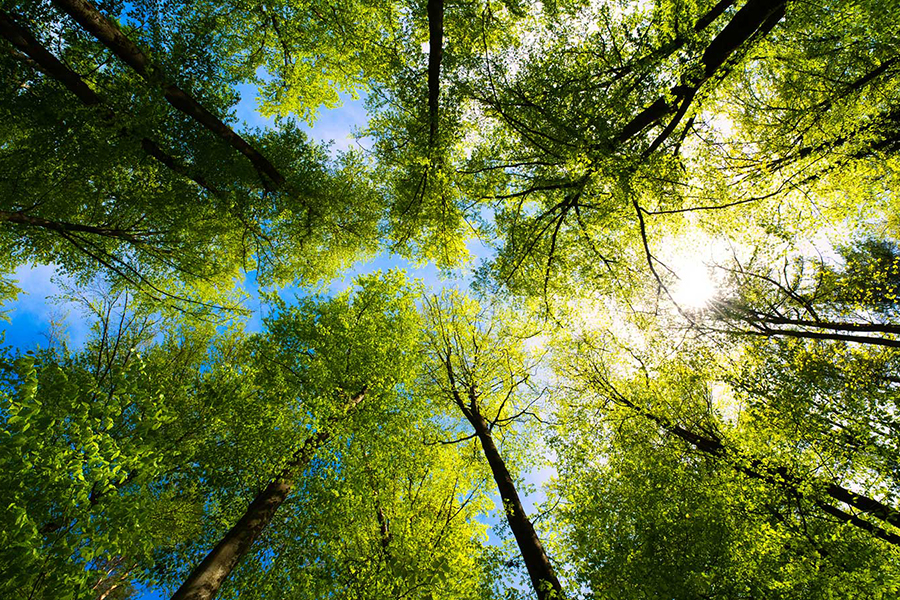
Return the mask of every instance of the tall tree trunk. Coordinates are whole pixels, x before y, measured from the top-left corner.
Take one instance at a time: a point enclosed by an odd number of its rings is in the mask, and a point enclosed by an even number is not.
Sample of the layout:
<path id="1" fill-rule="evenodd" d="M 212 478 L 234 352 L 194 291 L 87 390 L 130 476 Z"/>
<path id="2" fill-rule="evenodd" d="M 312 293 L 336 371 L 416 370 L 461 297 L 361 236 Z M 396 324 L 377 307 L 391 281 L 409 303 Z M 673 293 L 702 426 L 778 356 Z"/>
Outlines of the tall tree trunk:
<path id="1" fill-rule="evenodd" d="M 821 319 L 814 312 L 811 319 L 792 318 L 772 313 L 767 313 L 742 306 L 738 303 L 720 302 L 715 308 L 715 315 L 718 320 L 730 323 L 737 321 L 750 327 L 752 329 L 739 329 L 736 324 L 734 333 L 742 335 L 775 336 L 843 341 L 900 348 L 900 341 L 890 338 L 850 334 L 842 332 L 873 333 L 891 335 L 900 335 L 900 326 L 887 323 L 862 323 L 830 321 Z M 803 327 L 809 329 L 788 329 L 780 326 L 790 326 Z M 812 307 L 807 307 L 807 312 L 812 312 Z M 816 329 L 825 331 L 814 331 Z"/>
<path id="2" fill-rule="evenodd" d="M 900 340 L 880 337 L 838 333 L 820 332 L 790 329 L 770 328 L 763 325 L 763 329 L 748 329 L 733 331 L 724 331 L 728 333 L 743 335 L 769 337 L 788 337 L 804 339 L 812 339 L 853 342 L 863 344 L 900 348 Z"/>
<path id="3" fill-rule="evenodd" d="M 269 180 L 279 188 L 285 183 L 285 179 L 269 160 L 220 119 L 207 109 L 191 95 L 179 87 L 158 66 L 154 64 L 138 46 L 128 38 L 118 25 L 107 18 L 90 3 L 84 0 L 53 0 L 53 3 L 70 16 L 146 80 L 162 89 L 165 99 L 175 108 L 196 121 L 249 159 L 259 173 L 265 188 Z"/>
<path id="4" fill-rule="evenodd" d="M 623 128 L 617 139 L 617 143 L 623 143 L 673 112 L 677 111 L 677 116 L 661 135 L 654 141 L 651 147 L 655 149 L 671 134 L 680 119 L 686 112 L 700 86 L 715 75 L 724 64 L 735 54 L 737 50 L 757 33 L 765 34 L 784 16 L 786 0 L 748 0 L 712 41 L 707 47 L 701 59 L 704 73 L 698 78 L 683 81 L 670 91 L 678 100 L 677 104 L 673 104 L 663 96 L 635 116 Z M 713 10 L 713 18 L 718 15 Z"/>
<path id="5" fill-rule="evenodd" d="M 245 555 L 259 535 L 271 521 L 277 510 L 287 497 L 294 485 L 293 477 L 296 471 L 307 464 L 314 452 L 322 443 L 305 446 L 306 452 L 278 477 L 272 481 L 256 496 L 240 519 L 225 535 L 215 547 L 192 572 L 172 597 L 172 600 L 209 600 L 215 597 L 222 584 Z"/>
<path id="6" fill-rule="evenodd" d="M 562 600 L 563 591 L 541 542 L 523 507 L 512 478 L 494 442 L 488 424 L 473 404 L 466 412 L 466 416 L 474 428 L 483 448 L 484 454 L 490 466 L 499 491 L 508 523 L 515 537 L 535 591 L 539 600 Z"/>
<path id="7" fill-rule="evenodd" d="M 110 126 L 114 125 L 118 118 L 98 94 L 83 81 L 79 75 L 70 69 L 45 48 L 33 35 L 10 14 L 0 11 L 0 34 L 19 50 L 31 58 L 35 67 L 58 81 L 72 93 L 86 106 L 97 107 L 103 122 Z M 155 141 L 145 137 L 140 139 L 142 149 L 148 154 L 176 173 L 193 181 L 211 193 L 216 193 L 204 179 L 189 168 L 181 164 L 173 157 L 165 152 Z M 127 128 L 122 128 L 121 132 L 127 135 L 135 135 Z"/>
<path id="8" fill-rule="evenodd" d="M 315 454 L 331 437 L 327 426 L 339 417 L 335 417 L 323 426 L 326 427 L 307 439 L 284 470 L 256 496 L 240 519 L 223 537 L 214 548 L 191 573 L 170 600 L 212 600 L 223 583 L 246 554 L 262 531 L 268 526 L 277 511 L 293 488 L 295 477 L 300 474 Z M 345 412 L 355 407 L 365 396 L 365 390 L 349 401 L 345 408 Z"/>
<path id="9" fill-rule="evenodd" d="M 427 12 L 429 28 L 429 48 L 428 81 L 429 96 L 428 100 L 429 108 L 429 144 L 433 147 L 436 141 L 438 130 L 438 117 L 440 86 L 440 70 L 443 53 L 443 25 L 444 7 L 443 0 L 427 0 Z"/>
<path id="10" fill-rule="evenodd" d="M 710 8 L 710 10 L 698 19 L 694 29 L 699 32 L 703 30 L 713 22 L 732 5 L 737 1 L 735 0 L 721 0 L 717 4 Z"/>
<path id="11" fill-rule="evenodd" d="M 900 325 L 888 323 L 869 323 L 829 321 L 817 318 L 805 319 L 785 317 L 777 314 L 760 312 L 756 310 L 742 307 L 732 303 L 722 302 L 716 308 L 716 312 L 726 319 L 736 319 L 750 324 L 771 325 L 792 325 L 836 331 L 849 331 L 873 333 L 896 334 L 900 335 Z"/>
<path id="12" fill-rule="evenodd" d="M 57 80 L 73 93 L 87 106 L 101 104 L 99 96 L 73 71 L 66 66 L 44 47 L 27 28 L 17 22 L 13 15 L 0 10 L 0 34 L 5 38 L 15 47 L 26 54 L 45 72 Z"/>
<path id="13" fill-rule="evenodd" d="M 119 239 L 136 246 L 146 243 L 140 238 L 145 234 L 125 230 L 92 226 L 60 221 L 53 221 L 19 212 L 0 211 L 0 223 L 5 222 L 58 232 L 76 233 L 85 233 L 98 236 Z"/>
<path id="14" fill-rule="evenodd" d="M 629 67 L 628 72 L 636 73 L 647 65 L 660 62 L 671 56 L 685 46 L 689 40 L 689 36 L 676 31 L 676 37 L 670 42 L 655 49 L 638 59 Z M 708 12 L 699 17 L 694 26 L 694 32 L 700 32 L 710 25 L 738 0 L 721 0 L 717 4 L 710 8 Z M 617 79 L 626 75 L 626 73 L 622 73 Z"/>

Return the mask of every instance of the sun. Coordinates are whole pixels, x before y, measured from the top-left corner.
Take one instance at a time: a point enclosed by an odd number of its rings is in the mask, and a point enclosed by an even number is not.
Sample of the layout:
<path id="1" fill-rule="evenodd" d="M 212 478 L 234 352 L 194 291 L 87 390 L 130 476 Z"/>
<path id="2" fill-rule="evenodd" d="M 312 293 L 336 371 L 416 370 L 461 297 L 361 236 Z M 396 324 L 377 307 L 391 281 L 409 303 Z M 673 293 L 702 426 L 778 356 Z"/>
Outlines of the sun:
<path id="1" fill-rule="evenodd" d="M 687 261 L 673 269 L 678 280 L 672 291 L 672 298 L 679 307 L 690 309 L 699 310 L 707 307 L 709 303 L 715 296 L 718 290 L 707 265 L 699 261 Z"/>
<path id="2" fill-rule="evenodd" d="M 677 236 L 670 237 L 661 245 L 665 250 L 659 260 L 671 278 L 667 288 L 670 297 L 680 310 L 700 311 L 708 307 L 716 297 L 723 294 L 719 284 L 724 284 L 722 266 L 743 253 L 742 247 L 724 237 L 712 235 L 695 226 Z"/>

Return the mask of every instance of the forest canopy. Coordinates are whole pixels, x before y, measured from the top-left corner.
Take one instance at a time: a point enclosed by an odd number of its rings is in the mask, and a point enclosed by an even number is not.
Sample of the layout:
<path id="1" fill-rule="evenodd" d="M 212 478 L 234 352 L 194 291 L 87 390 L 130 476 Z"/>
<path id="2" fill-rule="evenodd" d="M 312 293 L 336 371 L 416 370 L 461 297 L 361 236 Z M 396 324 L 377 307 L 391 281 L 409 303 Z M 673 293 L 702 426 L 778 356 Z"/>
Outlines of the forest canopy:
<path id="1" fill-rule="evenodd" d="M 900 205 L 900 3 L 893 0 L 424 0 L 135 0 L 5 0 L 0 7 L 0 300 L 15 323 L 21 275 L 44 265 L 91 331 L 83 343 L 68 343 L 64 334 L 0 349 L 0 597 L 47 600 L 264 598 L 634 600 L 888 599 L 900 596 Z M 365 101 L 366 116 L 346 152 L 312 138 L 308 126 L 349 98 Z M 389 266 L 432 265 L 443 278 L 432 286 L 396 268 L 368 273 L 373 256 Z M 251 127 L 240 89 L 254 91 L 259 127 Z"/>

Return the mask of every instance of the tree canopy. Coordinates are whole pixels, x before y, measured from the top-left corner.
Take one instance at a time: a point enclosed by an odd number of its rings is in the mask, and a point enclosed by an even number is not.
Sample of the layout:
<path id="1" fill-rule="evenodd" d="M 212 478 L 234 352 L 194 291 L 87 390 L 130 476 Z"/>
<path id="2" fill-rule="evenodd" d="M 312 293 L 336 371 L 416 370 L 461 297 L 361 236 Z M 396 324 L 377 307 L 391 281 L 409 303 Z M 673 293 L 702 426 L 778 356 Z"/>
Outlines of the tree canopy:
<path id="1" fill-rule="evenodd" d="M 166 1 L 9 0 L 0 7 L 0 299 L 16 316 L 17 273 L 50 264 L 91 330 L 85 343 L 70 345 L 62 338 L 0 350 L 0 597 L 39 599 L 348 598 L 601 600 L 895 598 L 900 592 L 900 224 L 896 193 L 900 150 L 900 4 L 892 0 L 500 0 Z M 342 98 L 365 99 L 366 121 L 355 123 L 360 148 L 341 152 L 306 133 L 326 110 L 340 114 Z M 366 272 L 376 255 L 388 264 L 436 265 L 443 278 L 432 287 L 396 269 Z M 247 126 L 246 89 L 255 90 L 262 127 Z M 470 247 L 487 247 L 487 256 L 474 265 Z"/>

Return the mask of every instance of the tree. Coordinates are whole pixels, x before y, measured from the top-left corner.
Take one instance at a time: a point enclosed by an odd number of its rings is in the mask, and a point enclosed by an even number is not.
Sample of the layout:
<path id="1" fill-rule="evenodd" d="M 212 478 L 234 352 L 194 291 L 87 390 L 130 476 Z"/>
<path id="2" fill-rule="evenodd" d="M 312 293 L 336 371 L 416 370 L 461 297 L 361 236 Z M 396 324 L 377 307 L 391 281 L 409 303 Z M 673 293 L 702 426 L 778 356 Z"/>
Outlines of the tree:
<path id="1" fill-rule="evenodd" d="M 560 481 L 555 485 L 560 499 L 560 528 L 567 532 L 568 544 L 562 547 L 577 567 L 578 576 L 600 597 L 622 593 L 627 597 L 695 597 L 738 598 L 750 595 L 816 597 L 826 594 L 851 594 L 857 580 L 887 591 L 896 586 L 896 546 L 900 540 L 890 523 L 894 510 L 879 514 L 852 505 L 862 496 L 834 482 L 829 456 L 790 444 L 781 444 L 779 425 L 716 399 L 710 369 L 699 351 L 686 355 L 687 364 L 669 356 L 665 363 L 646 363 L 637 373 L 621 376 L 621 368 L 596 362 L 604 353 L 585 344 L 571 363 L 571 400 L 567 403 L 557 448 L 562 458 Z M 844 468 L 865 470 L 868 464 L 861 460 Z"/>
<path id="2" fill-rule="evenodd" d="M 563 590 L 547 554 L 523 505 L 513 477 L 495 442 L 494 428 L 504 429 L 526 414 L 538 419 L 534 406 L 540 396 L 528 399 L 526 386 L 532 373 L 526 358 L 512 332 L 502 325 L 500 319 L 492 323 L 476 303 L 463 297 L 451 294 L 428 302 L 425 313 L 429 328 L 424 349 L 428 357 L 426 383 L 432 392 L 458 408 L 474 432 L 453 443 L 477 438 L 497 486 L 507 522 L 514 536 L 535 592 L 540 599 L 563 597 Z"/>
<path id="3" fill-rule="evenodd" d="M 896 247 L 892 242 L 869 239 L 839 249 L 838 264 L 831 264 L 821 257 L 811 260 L 801 256 L 785 260 L 782 269 L 760 269 L 753 264 L 724 266 L 726 293 L 714 301 L 707 319 L 710 328 L 739 335 L 840 341 L 897 348 L 898 342 L 893 338 L 900 330 L 891 322 L 894 318 L 900 265 Z"/>
<path id="4" fill-rule="evenodd" d="M 826 215 L 838 222 L 861 200 L 880 214 L 893 214 L 887 203 L 893 165 L 889 145 L 873 154 L 849 152 L 834 139 L 853 128 L 863 129 L 880 120 L 870 113 L 895 103 L 895 82 L 890 57 L 896 48 L 896 37 L 878 28 L 867 29 L 869 11 L 880 12 L 877 3 L 861 3 L 848 11 L 837 5 L 801 6 L 783 2 L 707 3 L 660 2 L 624 7 L 602 3 L 592 11 L 566 6 L 554 17 L 534 21 L 527 34 L 535 41 L 493 58 L 469 86 L 476 108 L 478 136 L 467 167 L 473 195 L 492 205 L 499 252 L 484 276 L 493 286 L 552 302 L 572 287 L 618 292 L 617 287 L 630 287 L 637 268 L 665 284 L 666 267 L 659 255 L 670 241 L 701 220 L 705 230 L 745 239 L 751 226 L 799 236 L 798 225 L 821 228 L 821 220 L 799 219 L 800 214 Z M 814 111 L 792 107 L 806 97 L 802 85 L 817 89 L 830 125 L 821 125 L 823 138 L 831 138 L 794 168 L 779 172 L 768 158 L 788 154 L 798 143 L 785 132 Z M 771 118 L 782 129 L 769 140 L 755 122 Z M 845 43 L 859 50 L 843 54 L 837 66 L 824 60 Z M 845 69 L 839 77 L 859 83 L 845 90 L 826 69 Z M 804 56 L 805 71 L 780 53 Z M 761 111 L 741 121 L 742 110 L 751 103 Z M 873 130 L 853 144 L 882 138 Z M 865 98 L 878 96 L 878 109 Z"/>
<path id="5" fill-rule="evenodd" d="M 7 93 L 2 110 L 11 126 L 6 129 L 1 167 L 8 203 L 0 214 L 7 227 L 5 247 L 19 261 L 51 261 L 83 281 L 100 272 L 112 280 L 192 310 L 225 301 L 241 271 L 256 270 L 261 282 L 284 282 L 298 277 L 311 282 L 328 277 L 353 258 L 374 248 L 379 212 L 376 195 L 361 182 L 359 158 L 347 154 L 339 162 L 329 161 L 323 149 L 308 143 L 296 126 L 284 120 L 276 130 L 241 136 L 218 116 L 230 112 L 238 97 L 227 87 L 242 76 L 210 65 L 231 41 L 226 37 L 209 48 L 211 22 L 190 31 L 196 45 L 155 48 L 169 62 L 186 62 L 191 69 L 207 73 L 194 95 L 175 83 L 164 83 L 161 91 L 151 82 L 172 77 L 148 58 L 113 21 L 82 2 L 80 15 L 103 25 L 102 31 L 125 44 L 111 51 L 140 57 L 137 72 L 151 80 L 146 86 L 118 61 L 77 30 L 63 29 L 65 42 L 60 58 L 51 52 L 47 41 L 61 17 L 45 7 L 22 15 L 3 13 L 2 33 L 11 46 L 3 61 Z M 278 156 L 273 163 L 265 155 Z"/>
<path id="6" fill-rule="evenodd" d="M 538 43 L 510 62 L 505 55 L 494 61 L 476 97 L 493 121 L 472 170 L 496 173 L 496 224 L 505 241 L 492 268 L 496 280 L 520 292 L 549 298 L 569 285 L 592 285 L 619 262 L 624 264 L 615 270 L 624 276 L 639 258 L 655 273 L 646 217 L 664 194 L 681 195 L 676 185 L 687 179 L 679 164 L 683 141 L 691 129 L 702 101 L 742 63 L 750 50 L 762 46 L 785 14 L 784 2 L 748 2 L 739 8 L 729 1 L 701 6 L 672 6 L 668 3 L 618 10 L 603 5 L 581 22 L 571 19 L 568 10 L 538 26 Z"/>
<path id="7" fill-rule="evenodd" d="M 362 282 L 362 289 L 351 299 L 349 293 L 332 301 L 319 304 L 311 301 L 270 321 L 269 328 L 274 349 L 258 358 L 283 366 L 288 377 L 296 377 L 295 389 L 279 402 L 288 406 L 299 400 L 298 410 L 309 414 L 301 423 L 285 423 L 288 428 L 305 430 L 302 443 L 284 447 L 282 456 L 274 457 L 279 469 L 273 472 L 273 477 L 255 497 L 234 526 L 230 528 L 183 582 L 172 598 L 197 600 L 215 597 L 221 585 L 270 522 L 293 488 L 296 480 L 309 466 L 319 449 L 335 436 L 335 430 L 372 395 L 370 402 L 382 408 L 396 386 L 402 384 L 404 377 L 403 344 L 414 331 L 411 326 L 414 322 L 409 292 L 402 289 L 402 282 L 396 275 Z"/>
<path id="8" fill-rule="evenodd" d="M 364 442 L 360 438 L 324 448 L 297 486 L 296 496 L 259 542 L 260 548 L 239 567 L 222 597 L 263 597 L 267 594 L 323 596 L 335 594 L 351 598 L 394 597 L 426 598 L 492 598 L 495 582 L 491 568 L 495 560 L 484 544 L 485 525 L 476 518 L 489 508 L 484 472 L 471 456 L 457 453 L 454 448 L 433 442 L 423 445 L 420 434 L 434 440 L 442 432 L 429 422 L 430 413 L 415 398 L 406 397 L 407 402 L 392 409 L 391 414 L 381 416 L 382 427 L 368 432 Z"/>
<path id="9" fill-rule="evenodd" d="M 327 442 L 368 447 L 366 433 L 395 419 L 424 418 L 401 392 L 415 372 L 410 363 L 418 332 L 412 291 L 397 273 L 362 280 L 358 289 L 331 300 L 311 298 L 272 317 L 266 335 L 214 334 L 211 326 L 198 330 L 186 326 L 163 331 L 148 315 L 114 302 L 96 305 L 101 319 L 89 350 L 71 357 L 48 350 L 36 357 L 25 356 L 9 366 L 4 406 L 4 472 L 14 479 L 3 489 L 11 520 L 4 528 L 9 566 L 4 580 L 7 592 L 54 598 L 67 589 L 110 591 L 115 583 L 171 581 L 194 565 L 197 552 L 212 538 L 214 550 L 195 568 L 175 597 L 211 597 L 269 524 L 297 480 L 331 462 L 340 470 L 364 466 L 343 459 L 344 451 L 318 456 Z M 463 548 L 477 548 L 477 526 L 464 510 L 475 494 L 442 476 L 435 491 L 455 512 L 433 515 L 452 538 L 428 554 L 428 561 L 440 558 L 444 574 Z M 427 532 L 435 523 L 427 518 L 410 531 L 431 545 Z M 420 555 L 396 565 L 413 573 L 424 557 Z M 430 467 L 414 454 L 408 467 L 429 472 Z M 398 557 L 405 545 L 399 524 L 395 529 Z M 393 509 L 395 500 L 384 497 L 384 511 Z M 394 435 L 393 443 L 406 444 L 405 435 Z M 469 500 L 453 508 L 463 492 Z M 363 462 L 386 461 L 387 457 L 372 457 Z M 167 335 L 162 343 L 153 341 L 161 332 Z M 336 492 L 330 481 L 322 493 Z"/>
<path id="10" fill-rule="evenodd" d="M 192 460 L 196 433 L 204 415 L 192 390 L 213 332 L 209 327 L 179 327 L 160 323 L 148 313 L 131 310 L 127 296 L 113 296 L 92 304 L 99 314 L 92 338 L 84 350 L 71 354 L 62 347 L 5 356 L 3 364 L 2 416 L 3 512 L 3 573 L 0 584 L 3 595 L 36 598 L 109 596 L 141 578 L 140 572 L 152 564 L 152 554 L 158 547 L 179 544 L 197 534 L 195 518 L 204 510 L 196 486 L 173 470 Z"/>
<path id="11" fill-rule="evenodd" d="M 746 395 L 748 409 L 786 442 L 815 448 L 825 456 L 834 456 L 832 470 L 840 472 L 846 463 L 870 471 L 869 484 L 896 490 L 896 455 L 892 438 L 896 394 L 893 373 L 896 357 L 894 316 L 897 261 L 893 244 L 869 239 L 840 249 L 837 264 L 800 258 L 785 264 L 780 273 L 774 269 L 763 271 L 751 264 L 729 267 L 731 287 L 697 323 L 701 327 L 732 340 L 741 347 L 738 362 L 727 376 L 729 384 Z"/>
<path id="12" fill-rule="evenodd" d="M 519 1 L 199 0 L 112 2 L 53 0 L 11 3 L 0 11 L 0 265 L 7 273 L 33 261 L 56 263 L 96 325 L 86 346 L 5 352 L 0 375 L 0 595 L 30 598 L 125 598 L 148 586 L 184 598 L 629 598 L 894 598 L 900 588 L 900 457 L 897 444 L 898 228 L 896 200 L 900 51 L 893 0 L 804 3 L 788 0 Z M 478 301 L 452 290 L 437 296 L 396 273 L 360 277 L 343 293 L 315 288 L 362 257 L 386 250 L 451 271 L 464 262 L 473 235 L 494 248 L 473 281 Z M 333 157 L 299 129 L 346 95 L 367 97 L 369 148 Z M 298 297 L 263 294 L 266 322 L 253 332 L 234 313 L 248 275 L 264 286 L 295 285 Z M 238 124 L 238 86 L 256 85 L 262 111 L 274 124 L 257 130 Z M 711 262 L 713 298 L 689 304 L 681 300 L 701 254 Z M 531 510 L 535 476 L 548 496 Z M 495 517 L 503 548 L 485 534 Z"/>

